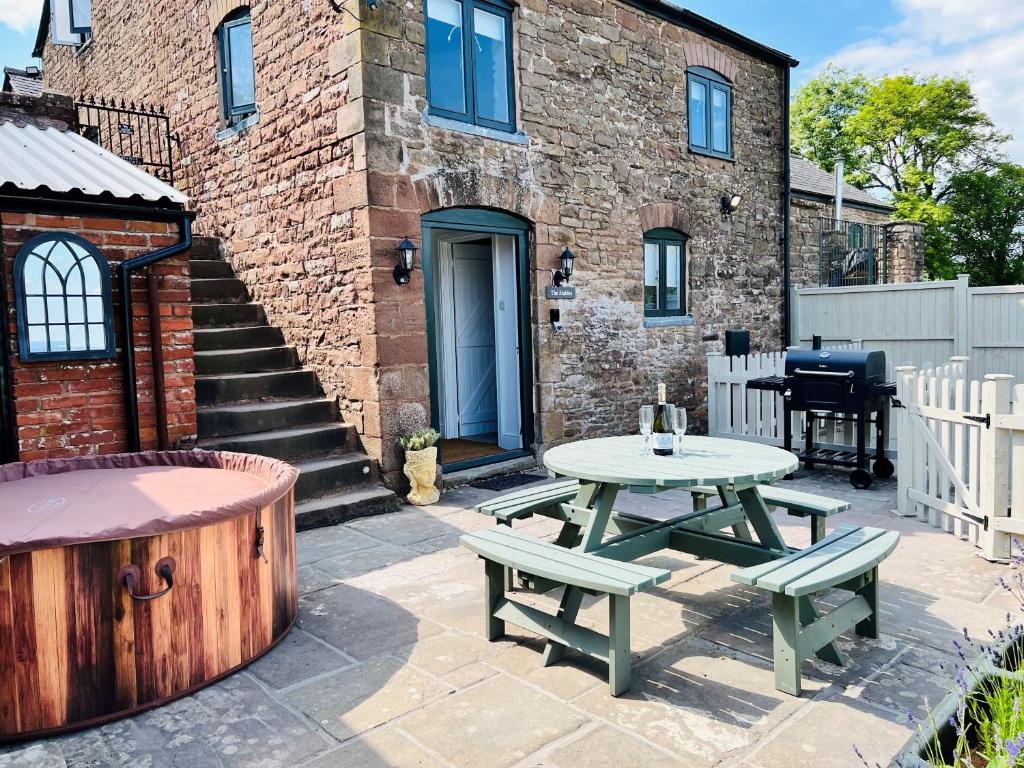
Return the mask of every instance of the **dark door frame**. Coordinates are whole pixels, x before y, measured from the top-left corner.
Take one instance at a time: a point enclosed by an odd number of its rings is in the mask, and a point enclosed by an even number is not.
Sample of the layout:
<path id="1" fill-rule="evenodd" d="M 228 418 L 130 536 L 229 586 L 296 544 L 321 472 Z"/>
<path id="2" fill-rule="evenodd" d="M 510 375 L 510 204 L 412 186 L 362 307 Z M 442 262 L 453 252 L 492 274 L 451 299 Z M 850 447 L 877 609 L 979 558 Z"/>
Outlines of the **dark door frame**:
<path id="1" fill-rule="evenodd" d="M 437 328 L 438 314 L 435 304 L 436 290 L 434 275 L 433 230 L 453 230 L 487 234 L 502 234 L 516 237 L 516 269 L 519 300 L 519 324 L 520 406 L 522 425 L 523 449 L 443 465 L 449 472 L 534 455 L 533 356 L 532 334 L 529 236 L 532 226 L 529 222 L 509 213 L 481 208 L 449 208 L 425 214 L 421 217 L 422 235 L 421 258 L 424 280 L 429 367 L 431 425 L 436 429 L 440 427 L 440 419 Z"/>

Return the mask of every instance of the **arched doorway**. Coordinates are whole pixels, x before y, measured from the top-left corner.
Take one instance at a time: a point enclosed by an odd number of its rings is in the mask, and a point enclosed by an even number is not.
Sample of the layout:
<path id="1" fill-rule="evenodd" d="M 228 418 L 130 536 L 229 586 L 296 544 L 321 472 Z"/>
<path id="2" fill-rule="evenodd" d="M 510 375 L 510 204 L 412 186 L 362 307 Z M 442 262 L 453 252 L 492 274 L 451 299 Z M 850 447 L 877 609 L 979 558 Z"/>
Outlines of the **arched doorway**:
<path id="1" fill-rule="evenodd" d="M 501 461 L 531 454 L 533 439 L 532 364 L 528 236 L 531 224 L 520 217 L 504 212 L 478 208 L 449 208 L 422 215 L 422 263 L 425 281 L 432 426 L 442 433 L 439 459 L 448 471 Z"/>

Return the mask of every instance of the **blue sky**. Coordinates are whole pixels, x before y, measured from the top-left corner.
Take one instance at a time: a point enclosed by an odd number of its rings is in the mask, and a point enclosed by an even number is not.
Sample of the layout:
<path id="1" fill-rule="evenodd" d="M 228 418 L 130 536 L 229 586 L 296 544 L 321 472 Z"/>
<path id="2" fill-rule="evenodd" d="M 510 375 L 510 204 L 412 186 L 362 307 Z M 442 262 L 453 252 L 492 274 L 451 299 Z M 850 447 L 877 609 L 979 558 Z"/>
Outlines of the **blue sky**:
<path id="1" fill-rule="evenodd" d="M 873 76 L 908 71 L 968 76 L 984 108 L 1001 129 L 1022 134 L 1008 147 L 1011 158 L 1024 163 L 1024 87 L 1020 84 L 1024 65 L 1024 0 L 689 0 L 674 0 L 681 5 L 797 58 L 802 64 L 794 73 L 794 84 L 798 86 L 830 61 Z M 0 0 L 0 64 L 22 66 L 32 62 L 30 55 L 42 0 Z"/>

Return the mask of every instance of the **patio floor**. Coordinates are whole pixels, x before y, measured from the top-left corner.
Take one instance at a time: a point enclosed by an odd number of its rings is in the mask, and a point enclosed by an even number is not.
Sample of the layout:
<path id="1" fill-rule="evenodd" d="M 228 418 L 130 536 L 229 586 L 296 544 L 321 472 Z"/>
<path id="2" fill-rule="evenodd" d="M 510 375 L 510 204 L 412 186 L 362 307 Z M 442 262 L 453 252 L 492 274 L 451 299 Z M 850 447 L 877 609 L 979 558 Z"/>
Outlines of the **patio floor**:
<path id="1" fill-rule="evenodd" d="M 838 521 L 894 528 L 904 533 L 899 548 L 882 566 L 882 637 L 874 642 L 848 635 L 841 640 L 849 666 L 804 663 L 804 696 L 795 699 L 772 688 L 770 602 L 761 594 L 730 582 L 730 566 L 666 552 L 640 561 L 672 569 L 674 577 L 660 588 L 633 598 L 634 687 L 625 697 L 609 698 L 602 665 L 571 655 L 557 667 L 540 667 L 540 642 L 520 631 L 494 644 L 482 640 L 482 563 L 458 545 L 459 534 L 493 524 L 468 508 L 495 493 L 469 487 L 447 492 L 438 505 L 299 534 L 301 601 L 299 624 L 279 647 L 242 672 L 198 694 L 137 717 L 64 737 L 0 749 L 0 766 L 188 766 L 347 768 L 425 766 L 588 768 L 734 766 L 741 768 L 860 766 L 853 747 L 884 766 L 908 736 L 907 707 L 920 718 L 948 689 L 955 665 L 952 641 L 966 628 L 976 637 L 1003 626 L 1008 603 L 994 581 L 1002 569 L 979 558 L 973 546 L 935 528 L 893 515 L 895 481 L 879 482 L 870 491 L 854 491 L 839 472 L 799 476 L 792 487 L 851 500 L 855 506 Z M 643 509 L 656 517 L 690 502 L 675 492 L 653 497 L 620 494 L 618 508 Z M 788 543 L 802 546 L 810 541 L 807 521 L 780 514 L 776 516 Z M 590 601 L 581 615 L 598 627 L 606 625 L 605 603 Z M 526 523 L 536 536 L 557 530 L 552 521 L 536 518 Z"/>

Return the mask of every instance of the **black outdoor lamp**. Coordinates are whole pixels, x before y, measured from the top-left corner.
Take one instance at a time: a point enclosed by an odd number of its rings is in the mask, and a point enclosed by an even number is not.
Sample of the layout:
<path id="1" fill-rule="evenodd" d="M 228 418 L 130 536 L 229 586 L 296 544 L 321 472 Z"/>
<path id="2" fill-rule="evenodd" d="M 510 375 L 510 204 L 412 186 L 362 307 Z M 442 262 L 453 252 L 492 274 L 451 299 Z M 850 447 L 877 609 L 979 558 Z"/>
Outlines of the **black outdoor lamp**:
<path id="1" fill-rule="evenodd" d="M 560 269 L 553 271 L 552 276 L 554 286 L 559 286 L 563 283 L 567 283 L 573 272 L 573 265 L 576 257 L 574 253 L 567 246 L 560 256 L 560 261 L 561 265 Z"/>
<path id="2" fill-rule="evenodd" d="M 398 263 L 395 267 L 393 273 L 395 281 L 398 285 L 404 285 L 409 283 L 412 270 L 415 268 L 415 257 L 417 249 L 416 245 L 409 239 L 407 237 L 397 245 L 395 250 L 398 255 Z"/>
<path id="3" fill-rule="evenodd" d="M 742 195 L 733 193 L 735 194 L 723 196 L 720 201 L 721 205 L 721 212 L 723 216 L 728 216 L 733 214 L 739 207 L 742 201 Z"/>

